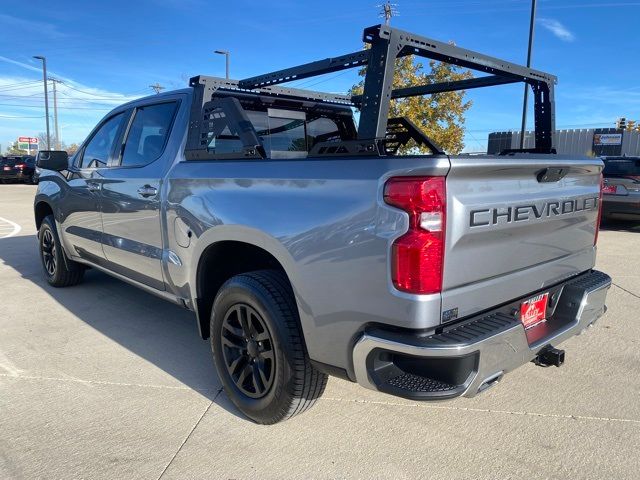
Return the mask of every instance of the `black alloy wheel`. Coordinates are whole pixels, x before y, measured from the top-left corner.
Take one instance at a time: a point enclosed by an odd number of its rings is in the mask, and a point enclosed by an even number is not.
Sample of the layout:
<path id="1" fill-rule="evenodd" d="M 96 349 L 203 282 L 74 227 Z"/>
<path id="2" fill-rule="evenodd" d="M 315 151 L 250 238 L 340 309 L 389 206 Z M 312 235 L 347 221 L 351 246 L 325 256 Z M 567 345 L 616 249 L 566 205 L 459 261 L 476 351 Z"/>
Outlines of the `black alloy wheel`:
<path id="1" fill-rule="evenodd" d="M 293 290 L 284 272 L 276 270 L 257 270 L 232 276 L 220 288 L 213 302 L 210 320 L 210 339 L 215 366 L 219 378 L 229 399 L 244 414 L 259 424 L 274 424 L 299 414 L 312 407 L 323 393 L 328 375 L 315 369 L 308 356 Z"/>
<path id="2" fill-rule="evenodd" d="M 275 374 L 275 358 L 273 341 L 265 321 L 255 309 L 246 304 L 239 303 L 230 308 L 227 312 L 222 324 L 222 338 L 223 354 L 227 371 L 239 390 L 250 398 L 262 398 L 272 386 Z"/>
<path id="3" fill-rule="evenodd" d="M 54 277 L 57 269 L 57 254 L 55 241 L 51 229 L 45 229 L 42 234 L 43 236 L 41 246 L 42 259 L 46 272 L 50 277 Z"/>
<path id="4" fill-rule="evenodd" d="M 60 241 L 56 228 L 55 218 L 51 215 L 47 215 L 43 220 L 39 228 L 38 238 L 39 244 L 39 252 L 43 269 L 43 272 L 48 283 L 55 287 L 66 287 L 78 284 L 83 278 L 85 267 L 68 258 L 65 253 Z"/>

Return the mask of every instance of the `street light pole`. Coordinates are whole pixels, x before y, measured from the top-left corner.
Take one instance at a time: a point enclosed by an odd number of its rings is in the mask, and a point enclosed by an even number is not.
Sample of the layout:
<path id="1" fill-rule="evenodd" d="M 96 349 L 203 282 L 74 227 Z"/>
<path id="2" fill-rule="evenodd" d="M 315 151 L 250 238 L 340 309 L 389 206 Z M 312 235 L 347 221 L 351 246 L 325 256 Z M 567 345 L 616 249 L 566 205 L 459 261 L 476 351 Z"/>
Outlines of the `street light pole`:
<path id="1" fill-rule="evenodd" d="M 230 52 L 226 50 L 215 50 L 214 53 L 222 55 L 225 55 L 226 59 L 226 79 L 230 78 L 229 72 L 230 68 Z"/>
<path id="2" fill-rule="evenodd" d="M 535 29 L 535 21 L 537 4 L 537 0 L 532 0 L 530 21 L 529 34 L 527 58 L 527 68 L 530 68 L 531 64 L 532 51 Z M 526 123 L 528 100 L 528 94 L 530 86 L 525 82 L 524 89 L 524 94 L 523 107 L 520 142 L 520 149 L 524 148 L 526 128 Z"/>
<path id="3" fill-rule="evenodd" d="M 38 59 L 42 61 L 43 69 L 43 80 L 44 86 L 45 106 L 46 128 L 47 142 L 47 150 L 50 150 L 50 134 L 49 123 L 48 100 L 47 76 L 46 69 L 46 58 L 43 56 L 35 56 L 32 58 Z"/>

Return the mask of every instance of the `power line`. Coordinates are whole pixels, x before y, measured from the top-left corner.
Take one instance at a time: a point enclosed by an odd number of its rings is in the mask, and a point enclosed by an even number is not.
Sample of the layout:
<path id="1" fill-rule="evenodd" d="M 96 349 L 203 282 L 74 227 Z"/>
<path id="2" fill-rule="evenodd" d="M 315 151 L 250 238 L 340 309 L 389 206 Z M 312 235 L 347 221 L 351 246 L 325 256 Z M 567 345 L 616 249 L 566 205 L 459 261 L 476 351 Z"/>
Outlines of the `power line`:
<path id="1" fill-rule="evenodd" d="M 8 83 L 1 86 L 0 88 L 10 87 L 14 87 L 32 83 L 39 83 L 42 81 L 38 79 L 39 80 L 25 80 L 14 83 Z"/>
<path id="2" fill-rule="evenodd" d="M 20 85 L 15 84 L 11 87 L 3 88 L 5 87 L 0 87 L 0 91 L 11 91 L 20 90 L 24 88 L 35 86 L 41 83 L 41 81 L 33 81 L 35 82 L 31 82 Z"/>
<path id="3" fill-rule="evenodd" d="M 60 107 L 58 108 L 69 110 L 110 110 L 113 108 L 103 108 L 81 107 L 70 107 L 66 106 L 64 107 Z M 9 106 L 23 108 L 41 108 L 41 106 L 35 105 L 28 105 L 12 104 L 0 103 L 0 106 Z"/>
<path id="4" fill-rule="evenodd" d="M 40 119 L 45 117 L 44 115 L 40 116 L 12 116 L 0 115 L 0 118 L 13 119 Z"/>
<path id="5" fill-rule="evenodd" d="M 124 94 L 120 97 L 108 97 L 92 92 L 91 92 L 74 87 L 65 82 L 61 82 L 64 86 L 73 90 L 89 95 L 94 96 L 100 99 L 126 100 L 127 99 L 122 97 L 133 96 L 138 95 L 138 92 L 128 94 Z M 160 87 L 163 88 L 165 87 Z"/>
<path id="6" fill-rule="evenodd" d="M 0 93 L 0 97 L 9 98 L 19 98 L 36 99 L 40 99 L 44 98 L 42 93 L 38 92 L 36 93 L 26 95 L 4 94 Z"/>
<path id="7" fill-rule="evenodd" d="M 290 86 L 297 88 L 303 87 L 308 88 L 334 79 L 341 76 L 351 72 L 349 70 L 345 70 L 336 74 L 321 80 L 309 84 L 309 81 L 308 81 L 293 85 L 293 84 Z"/>

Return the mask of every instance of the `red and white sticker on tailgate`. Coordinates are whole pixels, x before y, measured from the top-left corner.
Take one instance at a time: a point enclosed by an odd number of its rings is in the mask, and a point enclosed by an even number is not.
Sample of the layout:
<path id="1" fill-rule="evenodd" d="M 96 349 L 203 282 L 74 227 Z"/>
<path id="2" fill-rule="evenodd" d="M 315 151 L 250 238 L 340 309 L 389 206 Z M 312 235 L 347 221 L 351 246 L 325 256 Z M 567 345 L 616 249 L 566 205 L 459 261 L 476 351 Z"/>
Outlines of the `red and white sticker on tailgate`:
<path id="1" fill-rule="evenodd" d="M 546 320 L 546 313 L 549 293 L 547 292 L 534 297 L 527 300 L 522 303 L 520 312 L 521 314 L 521 321 L 526 330 Z"/>

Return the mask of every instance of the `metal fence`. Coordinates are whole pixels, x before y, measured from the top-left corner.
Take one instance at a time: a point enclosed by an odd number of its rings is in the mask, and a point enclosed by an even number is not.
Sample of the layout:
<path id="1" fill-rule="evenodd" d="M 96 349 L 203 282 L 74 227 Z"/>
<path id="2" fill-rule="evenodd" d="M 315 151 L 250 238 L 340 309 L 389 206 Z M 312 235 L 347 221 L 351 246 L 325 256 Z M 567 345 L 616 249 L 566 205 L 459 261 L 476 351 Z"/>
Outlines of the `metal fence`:
<path id="1" fill-rule="evenodd" d="M 634 156 L 640 156 L 640 131 L 625 131 L 612 128 L 600 128 L 598 129 L 583 129 L 557 130 L 554 134 L 554 146 L 559 154 L 598 156 L 608 155 L 613 156 L 621 155 Z M 490 133 L 488 141 L 488 154 L 498 154 L 502 151 L 509 149 L 519 149 L 521 132 L 517 131 L 507 131 Z M 597 144 L 595 135 L 604 135 L 621 135 L 621 142 L 617 144 Z M 525 135 L 524 148 L 534 148 L 534 131 L 527 131 Z"/>

